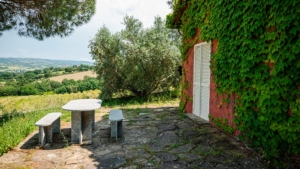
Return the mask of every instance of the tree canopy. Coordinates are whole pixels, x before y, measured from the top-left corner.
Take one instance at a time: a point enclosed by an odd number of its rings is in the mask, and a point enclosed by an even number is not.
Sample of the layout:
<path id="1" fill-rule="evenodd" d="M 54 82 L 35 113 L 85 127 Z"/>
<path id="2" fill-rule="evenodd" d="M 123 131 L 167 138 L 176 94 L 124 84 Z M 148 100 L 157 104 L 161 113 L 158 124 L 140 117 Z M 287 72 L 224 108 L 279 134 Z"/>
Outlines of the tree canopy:
<path id="1" fill-rule="evenodd" d="M 59 35 L 57 36 L 63 37 L 68 35 L 73 32 L 74 26 L 79 26 L 89 21 L 95 12 L 95 0 L 0 0 L 0 37 L 4 31 L 12 29 L 17 29 L 20 36 L 24 36 L 31 37 L 35 38 L 39 40 L 43 40 L 44 38 Z"/>
<path id="2" fill-rule="evenodd" d="M 125 16 L 124 21 L 125 29 L 120 32 L 112 33 L 104 26 L 99 30 L 94 39 L 90 41 L 90 53 L 95 61 L 97 73 L 101 83 L 101 99 L 111 98 L 115 92 L 121 92 L 126 90 L 131 91 L 135 96 L 146 97 L 155 91 L 162 90 L 166 90 L 171 86 L 175 87 L 179 85 L 180 78 L 177 69 L 180 64 L 180 52 L 178 47 L 180 43 L 180 37 L 176 31 L 165 28 L 165 22 L 160 17 L 156 17 L 152 27 L 144 29 L 142 24 L 139 20 L 129 16 Z"/>

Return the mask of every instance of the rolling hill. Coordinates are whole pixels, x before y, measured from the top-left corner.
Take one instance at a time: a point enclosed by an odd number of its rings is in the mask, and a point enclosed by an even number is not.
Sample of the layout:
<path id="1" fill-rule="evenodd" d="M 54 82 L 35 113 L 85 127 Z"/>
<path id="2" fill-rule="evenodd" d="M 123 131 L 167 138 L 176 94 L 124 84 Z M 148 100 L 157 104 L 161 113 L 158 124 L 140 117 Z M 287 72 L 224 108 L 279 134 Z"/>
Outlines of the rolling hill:
<path id="1" fill-rule="evenodd" d="M 22 72 L 30 70 L 41 69 L 47 68 L 50 67 L 66 67 L 70 66 L 83 64 L 86 65 L 93 65 L 93 62 L 84 61 L 64 60 L 52 60 L 48 59 L 28 58 L 0 58 L 0 72 Z"/>

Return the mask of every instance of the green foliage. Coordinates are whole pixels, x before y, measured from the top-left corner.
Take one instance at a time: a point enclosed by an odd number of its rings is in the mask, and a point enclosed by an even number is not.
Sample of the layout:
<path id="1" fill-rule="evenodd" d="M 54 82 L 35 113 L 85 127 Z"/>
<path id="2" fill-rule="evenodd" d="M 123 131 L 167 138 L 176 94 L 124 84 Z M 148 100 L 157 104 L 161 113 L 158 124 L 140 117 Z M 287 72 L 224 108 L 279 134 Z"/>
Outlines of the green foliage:
<path id="1" fill-rule="evenodd" d="M 15 88 L 17 87 L 11 86 L 3 86 L 5 87 L 0 87 L 0 96 L 15 96 L 19 94 L 19 89 Z"/>
<path id="2" fill-rule="evenodd" d="M 180 28 L 183 33 L 183 45 L 181 49 L 183 59 L 187 58 L 187 50 L 194 45 L 199 38 L 202 41 L 218 40 L 217 52 L 212 55 L 212 64 L 214 80 L 218 86 L 217 91 L 227 95 L 234 94 L 237 96 L 235 100 L 235 121 L 239 130 L 243 133 L 244 138 L 248 140 L 254 146 L 263 148 L 263 152 L 267 158 L 273 158 L 280 159 L 293 154 L 295 155 L 300 153 L 300 105 L 299 97 L 300 95 L 299 85 L 300 87 L 300 18 L 299 16 L 300 2 L 295 0 L 287 1 L 243 1 L 235 0 L 231 1 L 221 0 L 217 1 L 199 0 L 184 0 L 174 6 L 174 13 L 167 18 L 167 26 L 175 28 Z M 195 37 L 198 28 L 201 33 L 200 37 Z M 183 12 L 182 7 L 187 7 Z"/>
<path id="3" fill-rule="evenodd" d="M 17 113 L 13 113 L 8 115 L 5 115 L 0 118 L 0 141 L 1 139 L 0 146 L 0 156 L 4 153 L 10 150 L 17 145 L 29 134 L 34 130 L 36 129 L 35 122 L 39 121 L 38 120 L 49 112 L 49 110 L 45 110 L 43 111 L 36 111 L 24 114 Z"/>
<path id="4" fill-rule="evenodd" d="M 71 0 L 66 1 L 60 0 L 54 0 L 50 1 L 38 0 L 21 1 L 7 0 L 2 0 L 0 3 L 0 37 L 3 31 L 13 29 L 13 28 L 18 29 L 18 34 L 22 36 L 33 37 L 39 40 L 43 40 L 44 38 L 53 36 L 57 35 L 61 37 L 67 36 L 72 32 L 75 26 L 79 26 L 89 21 L 92 16 L 95 12 L 95 0 L 83 0 L 85 1 Z"/>
<path id="5" fill-rule="evenodd" d="M 20 88 L 20 95 L 34 95 L 38 94 L 38 90 L 34 87 L 35 86 L 31 84 L 27 84 L 23 86 Z"/>
<path id="6" fill-rule="evenodd" d="M 209 119 L 217 126 L 219 127 L 224 131 L 230 134 L 233 134 L 236 129 L 235 127 L 231 127 L 228 121 L 228 119 L 222 118 L 216 118 L 211 115 L 209 115 Z"/>
<path id="7" fill-rule="evenodd" d="M 101 98 L 103 99 L 112 98 L 114 93 L 122 93 L 125 91 L 130 91 L 134 96 L 145 97 L 156 91 L 163 91 L 168 90 L 171 86 L 176 87 L 179 85 L 180 76 L 178 75 L 177 68 L 179 66 L 180 62 L 178 46 L 179 42 L 179 35 L 174 31 L 166 28 L 161 18 L 155 18 L 154 25 L 150 28 L 144 29 L 140 21 L 132 17 L 126 16 L 124 19 L 125 29 L 120 32 L 113 34 L 104 26 L 99 30 L 95 37 L 90 43 L 91 54 L 96 63 L 96 71 L 100 78 L 101 82 Z"/>

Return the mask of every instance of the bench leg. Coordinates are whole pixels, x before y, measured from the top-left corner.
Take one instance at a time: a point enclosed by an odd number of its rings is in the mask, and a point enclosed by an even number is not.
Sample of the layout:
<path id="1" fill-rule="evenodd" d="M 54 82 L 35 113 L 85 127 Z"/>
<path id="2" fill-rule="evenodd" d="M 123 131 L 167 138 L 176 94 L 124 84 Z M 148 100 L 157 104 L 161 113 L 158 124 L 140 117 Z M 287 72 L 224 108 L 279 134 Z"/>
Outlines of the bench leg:
<path id="1" fill-rule="evenodd" d="M 123 132 L 122 131 L 122 121 L 111 121 L 111 126 L 110 124 L 111 128 L 111 137 L 115 137 L 117 141 L 118 136 L 119 138 L 122 137 Z"/>
<path id="2" fill-rule="evenodd" d="M 92 113 L 92 129 L 96 128 L 95 127 L 95 110 L 93 110 Z"/>
<path id="3" fill-rule="evenodd" d="M 122 137 L 123 133 L 122 128 L 122 122 L 124 121 L 119 121 L 118 124 L 118 129 L 117 127 L 118 131 L 118 137 Z"/>
<path id="4" fill-rule="evenodd" d="M 46 127 L 40 126 L 39 127 L 39 142 L 41 146 L 44 146 L 46 143 Z"/>
<path id="5" fill-rule="evenodd" d="M 71 142 L 76 143 L 82 144 L 82 117 L 81 119 L 82 113 L 79 111 L 72 111 L 71 118 L 72 119 L 71 122 Z"/>
<path id="6" fill-rule="evenodd" d="M 53 133 L 60 133 L 60 116 L 58 119 L 53 122 L 52 127 Z"/>
<path id="7" fill-rule="evenodd" d="M 83 134 L 82 138 L 84 142 L 85 141 L 86 144 L 90 144 L 92 141 L 92 132 L 94 121 L 94 111 L 85 111 L 87 112 L 82 112 L 82 136 Z"/>
<path id="8" fill-rule="evenodd" d="M 52 144 L 53 133 L 52 129 L 53 131 L 52 126 L 52 125 L 44 127 L 46 128 L 46 134 L 47 132 L 46 137 L 46 143 L 48 143 Z"/>

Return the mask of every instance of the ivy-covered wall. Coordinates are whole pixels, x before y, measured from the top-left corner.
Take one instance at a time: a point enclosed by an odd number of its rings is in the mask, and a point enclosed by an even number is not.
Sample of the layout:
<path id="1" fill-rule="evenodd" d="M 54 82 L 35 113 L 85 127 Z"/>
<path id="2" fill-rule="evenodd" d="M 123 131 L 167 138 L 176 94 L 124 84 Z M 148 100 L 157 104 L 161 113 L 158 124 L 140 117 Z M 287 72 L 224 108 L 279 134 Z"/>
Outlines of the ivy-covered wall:
<path id="1" fill-rule="evenodd" d="M 180 0 L 175 4 L 173 14 L 167 16 L 167 25 L 172 28 L 180 29 L 183 34 L 183 45 L 181 50 L 182 54 L 183 64 L 187 64 L 189 53 L 194 44 L 200 41 L 207 41 L 218 40 L 217 51 L 212 55 L 212 59 L 211 63 L 213 80 L 216 85 L 216 90 L 220 95 L 224 96 L 224 102 L 234 105 L 234 120 L 238 129 L 242 133 L 240 138 L 246 140 L 252 147 L 261 147 L 263 152 L 267 158 L 273 157 L 283 159 L 291 155 L 295 155 L 300 153 L 300 1 L 296 0 L 285 1 L 281 0 L 270 0 L 266 1 L 252 0 L 247 1 L 233 0 L 229 1 L 225 0 Z M 191 82 L 188 80 L 189 76 L 183 76 L 183 91 L 190 91 Z M 183 92 L 181 106 L 184 110 L 188 101 L 192 99 L 186 92 Z M 183 74 L 188 71 L 186 66 L 184 66 Z M 201 35 L 196 35 L 198 29 Z"/>

